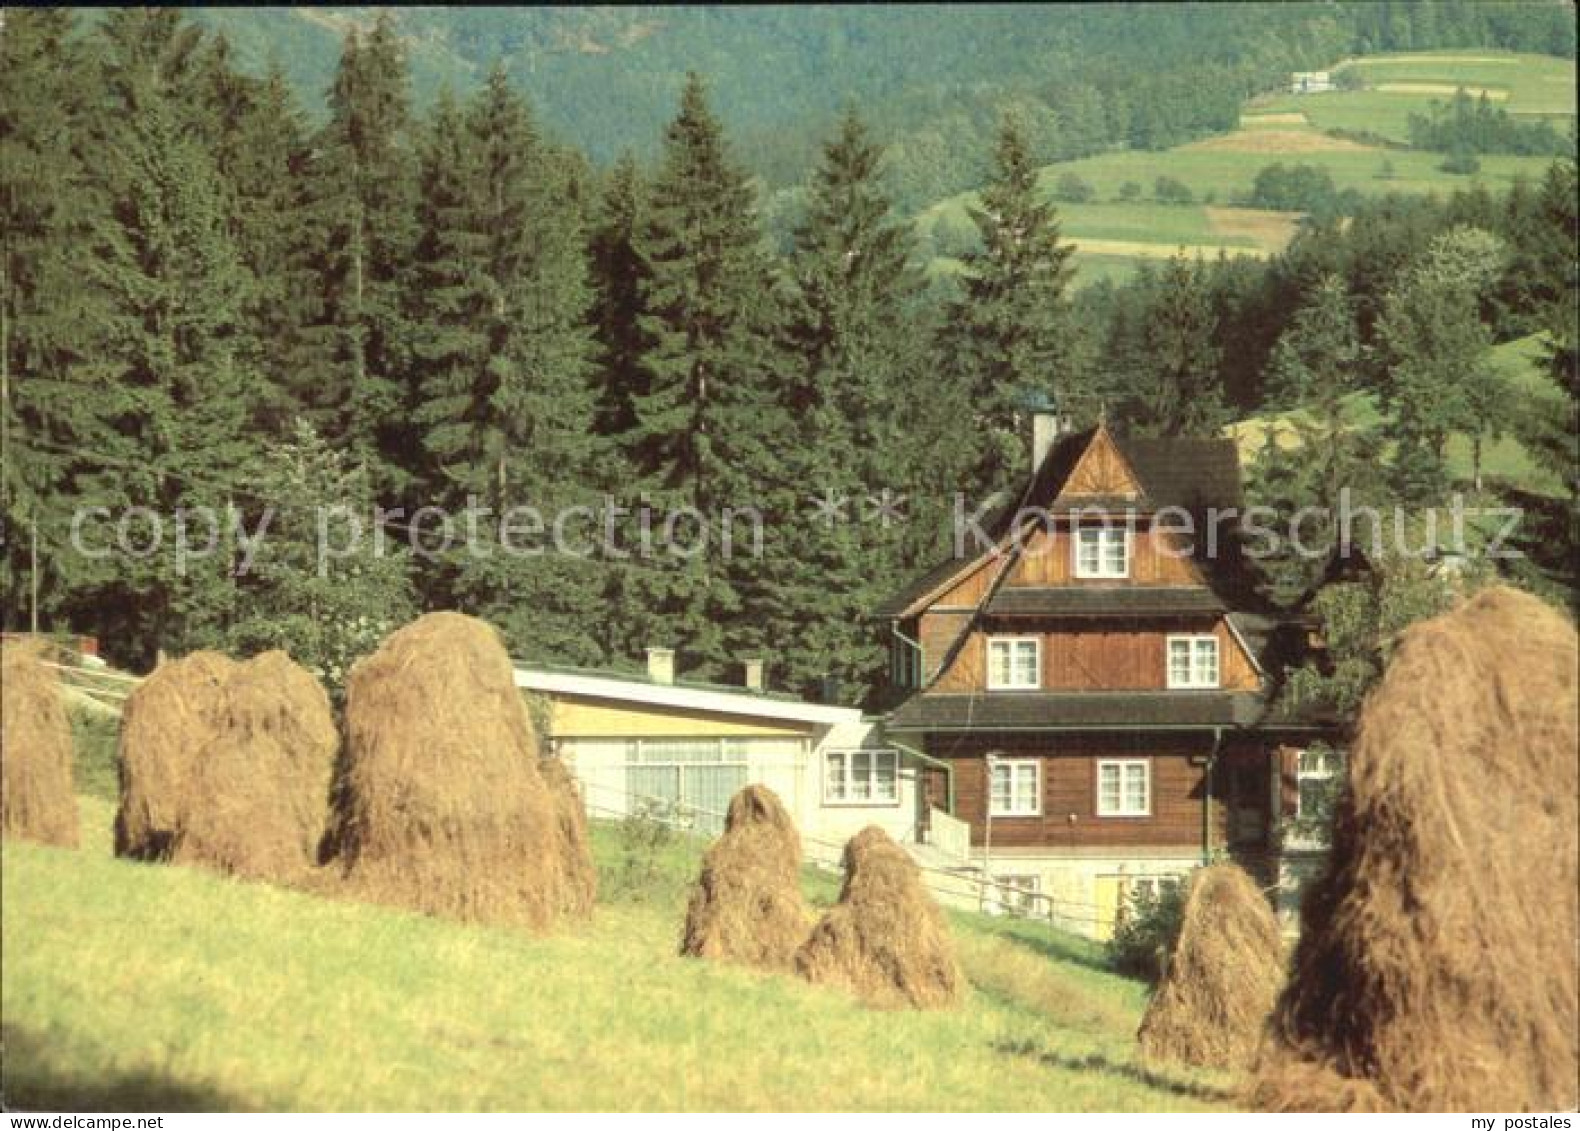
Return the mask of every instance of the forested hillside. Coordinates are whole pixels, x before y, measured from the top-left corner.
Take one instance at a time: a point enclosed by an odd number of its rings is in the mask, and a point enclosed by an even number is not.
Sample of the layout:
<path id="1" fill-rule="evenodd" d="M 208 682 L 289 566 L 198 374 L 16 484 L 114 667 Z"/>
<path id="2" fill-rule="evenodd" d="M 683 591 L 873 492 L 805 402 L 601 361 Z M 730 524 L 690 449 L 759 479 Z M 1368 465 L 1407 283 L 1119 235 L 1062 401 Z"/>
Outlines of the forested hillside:
<path id="1" fill-rule="evenodd" d="M 844 108 L 858 105 L 888 150 L 890 190 L 906 209 L 980 183 L 988 167 L 981 142 L 1007 110 L 1022 116 L 1034 159 L 1042 163 L 1086 156 L 1117 145 L 1156 150 L 1232 127 L 1245 97 L 1285 85 L 1289 71 L 1324 67 L 1345 55 L 1434 48 L 1491 47 L 1572 57 L 1575 43 L 1573 7 L 1562 3 L 1380 2 L 1370 3 L 894 6 L 574 8 L 395 8 L 392 26 L 410 60 L 414 101 L 426 108 L 446 85 L 463 94 L 479 87 L 496 62 L 538 109 L 546 126 L 603 165 L 628 149 L 649 160 L 688 70 L 708 76 L 719 114 L 748 170 L 777 187 L 799 185 Z M 229 38 L 241 67 L 259 76 L 276 60 L 311 114 L 324 112 L 342 35 L 353 26 L 370 29 L 376 9 L 365 8 L 197 9 L 192 18 Z"/>
<path id="2" fill-rule="evenodd" d="M 760 185 L 732 124 L 742 59 L 682 79 L 648 70 L 646 155 L 596 163 L 608 134 L 551 113 L 511 68 L 554 53 L 523 47 L 477 81 L 424 102 L 414 87 L 437 48 L 413 39 L 407 10 L 343 29 L 319 113 L 280 72 L 256 74 L 194 19 L 174 10 L 125 9 L 82 20 L 65 10 L 8 10 L 0 43 L 0 277 L 5 623 L 96 633 L 123 663 L 210 644 L 244 652 L 281 645 L 330 676 L 418 608 L 459 607 L 500 625 L 519 655 L 573 663 L 626 664 L 652 642 L 677 646 L 691 674 L 717 678 L 744 654 L 769 655 L 775 687 L 859 698 L 880 680 L 885 649 L 863 618 L 896 581 L 946 548 L 955 491 L 970 512 L 1025 471 L 1026 406 L 1051 397 L 1083 424 L 1100 414 L 1136 433 L 1210 435 L 1240 416 L 1305 409 L 1307 459 L 1269 450 L 1253 476 L 1254 496 L 1287 513 L 1359 484 L 1370 499 L 1427 507 L 1466 487 L 1494 501 L 1529 494 L 1529 486 L 1449 463 L 1450 439 L 1512 437 L 1555 467 L 1572 466 L 1575 395 L 1575 165 L 1556 160 L 1536 178 L 1434 198 L 1382 194 L 1304 225 L 1286 252 L 1261 261 L 1167 261 L 1127 282 L 1071 291 L 1071 247 L 1039 182 L 1039 119 L 989 98 L 963 152 L 986 172 L 957 276 L 930 281 L 866 109 L 827 121 L 795 179 L 781 242 L 767 238 Z M 1260 28 L 1261 68 L 1393 36 L 1462 33 L 1549 46 L 1572 20 L 1541 4 L 1237 8 L 1224 39 Z M 1103 107 L 1125 98 L 1132 144 L 1213 128 L 1216 81 L 1156 65 L 1190 21 L 1162 8 L 1097 10 L 1083 52 L 1105 45 L 1132 70 L 1088 74 Z M 1573 581 L 1574 522 L 1561 501 L 1532 543 L 1531 584 L 1561 591 Z M 671 553 L 734 507 L 761 515 L 764 545 Z M 1495 343 L 1531 337 L 1537 379 L 1514 388 L 1488 360 Z M 556 514 L 573 516 L 575 545 L 607 530 L 618 550 L 542 553 Z M 1359 393 L 1388 423 L 1386 452 L 1344 418 Z M 1224 46 L 1223 105 L 1263 80 Z M 1310 578 L 1275 561 L 1260 582 L 1270 599 L 1286 600 Z M 1135 136 L 1151 82 L 1175 120 Z M 1037 96 L 1061 124 L 1080 92 L 1050 87 Z M 581 13 L 607 40 L 635 14 Z M 871 29 L 900 38 L 927 21 L 913 11 Z M 491 531 L 495 553 L 473 553 L 465 515 Z M 167 520 L 201 512 L 223 520 L 180 533 Z M 786 63 L 786 103 L 812 80 Z M 729 9 L 651 18 L 749 20 Z M 1071 38 L 1087 21 L 1069 10 L 1055 25 Z M 771 59 L 757 73 L 765 92 L 780 89 Z M 497 553 L 508 533 L 540 552 Z M 843 12 L 820 35 L 866 19 Z"/>

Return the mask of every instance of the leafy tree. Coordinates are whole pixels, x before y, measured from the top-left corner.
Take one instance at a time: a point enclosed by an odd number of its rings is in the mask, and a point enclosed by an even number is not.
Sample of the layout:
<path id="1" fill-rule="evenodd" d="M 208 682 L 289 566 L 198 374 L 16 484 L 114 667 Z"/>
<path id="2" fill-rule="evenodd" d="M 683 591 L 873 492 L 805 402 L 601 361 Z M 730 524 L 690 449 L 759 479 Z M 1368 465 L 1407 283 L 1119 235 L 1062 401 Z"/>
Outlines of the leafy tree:
<path id="1" fill-rule="evenodd" d="M 1487 575 L 1475 571 L 1458 577 L 1435 569 L 1421 558 L 1386 553 L 1373 560 L 1368 575 L 1360 580 L 1334 583 L 1317 593 L 1310 607 L 1321 625 L 1324 652 L 1289 673 L 1281 693 L 1282 701 L 1291 708 L 1324 711 L 1347 723 L 1352 722 L 1367 694 L 1381 676 L 1401 633 L 1412 624 L 1445 611 L 1465 592 L 1483 584 Z"/>
<path id="2" fill-rule="evenodd" d="M 1399 441 L 1394 470 L 1397 492 L 1407 502 L 1428 502 L 1440 497 L 1448 483 L 1443 449 L 1450 431 L 1462 428 L 1475 436 L 1478 480 L 1481 438 L 1492 426 L 1502 394 L 1499 375 L 1486 363 L 1491 334 L 1481 319 L 1481 298 L 1497 275 L 1501 244 L 1492 235 L 1472 229 L 1456 229 L 1437 238 L 1386 301 L 1376 333 L 1388 377 L 1384 401 L 1394 414 Z"/>
<path id="3" fill-rule="evenodd" d="M 239 614 L 223 635 L 226 647 L 244 655 L 281 648 L 323 680 L 338 701 L 352 662 L 373 651 L 388 633 L 411 618 L 418 609 L 407 571 L 408 559 L 396 540 L 380 541 L 370 523 L 375 502 L 366 471 L 317 434 L 306 421 L 298 421 L 290 438 L 265 443 L 257 460 L 246 529 L 260 533 L 254 551 L 239 568 Z"/>
<path id="4" fill-rule="evenodd" d="M 982 249 L 965 256 L 960 298 L 949 306 L 942 343 L 951 368 L 950 376 L 968 389 L 988 444 L 982 463 L 981 482 L 998 484 L 1024 466 L 1021 399 L 1030 393 L 1051 396 L 1066 405 L 1081 400 L 1081 374 L 1077 368 L 1076 330 L 1070 318 L 1067 293 L 1074 271 L 1072 246 L 1063 240 L 1057 212 L 1039 195 L 1036 170 L 1018 123 L 1005 119 L 996 146 L 994 175 L 971 214 L 981 235 Z"/>
<path id="5" fill-rule="evenodd" d="M 1176 204 L 1190 204 L 1194 199 L 1190 188 L 1182 181 L 1170 175 L 1160 175 L 1154 182 L 1154 197 L 1159 203 Z"/>
<path id="6" fill-rule="evenodd" d="M 1363 438 L 1349 411 L 1348 397 L 1359 388 L 1356 367 L 1358 348 L 1350 304 L 1341 279 L 1331 274 L 1322 278 L 1273 350 L 1274 403 L 1300 409 L 1288 417 L 1291 434 L 1287 446 L 1279 443 L 1271 430 L 1263 452 L 1252 467 L 1248 488 L 1256 504 L 1273 507 L 1281 537 L 1257 557 L 1269 597 L 1285 605 L 1309 593 L 1327 570 L 1337 549 L 1337 516 L 1347 497 L 1352 508 L 1376 496 Z"/>
<path id="7" fill-rule="evenodd" d="M 1095 190 L 1089 182 L 1074 173 L 1065 173 L 1060 176 L 1054 185 L 1053 198 L 1060 201 L 1071 203 L 1085 203 L 1094 198 Z"/>

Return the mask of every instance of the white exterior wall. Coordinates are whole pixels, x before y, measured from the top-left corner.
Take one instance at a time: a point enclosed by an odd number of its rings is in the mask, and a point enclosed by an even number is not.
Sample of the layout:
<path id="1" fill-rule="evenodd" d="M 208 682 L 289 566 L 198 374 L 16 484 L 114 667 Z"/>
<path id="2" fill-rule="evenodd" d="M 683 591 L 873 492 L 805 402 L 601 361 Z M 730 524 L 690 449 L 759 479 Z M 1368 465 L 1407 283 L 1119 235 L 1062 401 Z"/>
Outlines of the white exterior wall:
<path id="1" fill-rule="evenodd" d="M 822 729 L 806 763 L 804 777 L 805 802 L 796 815 L 808 858 L 836 864 L 847 840 L 869 825 L 878 825 L 898 843 L 913 843 L 917 840 L 919 783 L 918 767 L 901 753 L 898 759 L 898 803 L 829 803 L 824 801 L 824 752 L 856 748 L 895 749 L 885 744 L 878 724 L 869 720 L 858 720 Z"/>
<path id="2" fill-rule="evenodd" d="M 899 757 L 898 803 L 834 804 L 824 803 L 824 750 L 864 748 L 885 749 L 875 723 L 859 721 L 816 727 L 811 738 L 739 738 L 747 752 L 747 781 L 772 788 L 795 820 L 808 859 L 836 863 L 848 838 L 869 825 L 878 825 L 899 843 L 916 841 L 919 776 L 915 764 Z M 619 820 L 632 810 L 627 784 L 628 738 L 567 737 L 558 741 L 559 752 L 580 785 L 590 817 Z"/>
<path id="3" fill-rule="evenodd" d="M 1114 908 L 1101 905 L 1106 892 L 1110 899 L 1117 885 L 1110 881 L 1144 878 L 1183 878 L 1202 863 L 1200 851 L 1176 848 L 1123 848 L 1052 854 L 1036 849 L 1019 848 L 993 851 L 986 860 L 987 872 L 995 877 L 1037 875 L 1040 895 L 1053 901 L 1050 909 L 1045 901 L 1038 904 L 1045 914 L 1051 912 L 1055 926 L 1091 938 L 1104 937 Z M 942 902 L 974 910 L 980 898 L 978 885 L 970 879 L 933 875 L 929 883 Z M 972 851 L 972 864 L 979 869 L 985 864 L 981 848 Z"/>

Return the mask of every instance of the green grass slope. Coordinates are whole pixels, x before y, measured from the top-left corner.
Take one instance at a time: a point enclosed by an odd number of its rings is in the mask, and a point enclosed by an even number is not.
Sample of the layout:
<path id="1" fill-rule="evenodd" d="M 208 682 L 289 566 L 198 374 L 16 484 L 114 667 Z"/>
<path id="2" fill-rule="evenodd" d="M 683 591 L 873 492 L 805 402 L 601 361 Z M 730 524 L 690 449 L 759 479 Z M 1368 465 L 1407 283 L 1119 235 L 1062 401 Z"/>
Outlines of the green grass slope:
<path id="1" fill-rule="evenodd" d="M 1247 109 L 1247 115 L 1301 113 L 1315 128 L 1369 132 L 1407 144 L 1409 115 L 1425 113 L 1433 101 L 1445 101 L 1461 85 L 1475 96 L 1486 90 L 1490 99 L 1516 116 L 1551 117 L 1561 132 L 1576 113 L 1576 62 L 1549 56 L 1477 51 L 1383 55 L 1348 61 L 1340 68 L 1360 73 L 1366 89 L 1260 99 Z"/>
<path id="2" fill-rule="evenodd" d="M 956 917 L 954 929 L 973 989 L 959 1009 L 923 1014 L 872 1012 L 842 995 L 801 982 L 677 957 L 674 950 L 698 847 L 686 841 L 634 857 L 612 826 L 595 832 L 605 895 L 591 923 L 547 938 L 468 927 L 390 910 L 220 879 L 197 870 L 124 863 L 110 857 L 107 802 L 84 798 L 85 846 L 74 852 L 7 843 L 3 856 L 4 1099 L 8 1108 L 427 1110 L 611 1109 L 1186 1110 L 1229 1103 L 1224 1079 L 1146 1072 L 1133 1061 L 1133 1034 L 1144 1002 L 1141 986 L 1103 971 L 1091 946 L 1034 926 Z M 830 900 L 834 888 L 825 877 L 810 884 L 814 899 Z"/>
<path id="3" fill-rule="evenodd" d="M 1483 443 L 1482 468 L 1484 480 L 1547 498 L 1562 498 L 1567 494 L 1561 470 L 1537 461 L 1513 435 L 1502 434 Z M 1540 334 L 1497 345 L 1490 353 L 1489 364 L 1504 376 L 1512 403 L 1521 408 L 1535 399 L 1552 397 L 1557 391 L 1544 367 L 1546 343 Z M 1228 426 L 1224 433 L 1238 442 L 1243 464 L 1252 463 L 1263 446 L 1270 428 L 1283 446 L 1293 446 L 1299 442 L 1293 426 L 1301 415 L 1298 411 L 1253 417 Z M 1387 459 L 1392 447 L 1385 439 L 1387 424 L 1372 393 L 1359 393 L 1348 398 L 1349 424 L 1367 435 L 1377 434 L 1380 454 Z M 1450 473 L 1462 482 L 1469 482 L 1473 473 L 1473 442 L 1467 434 L 1450 434 L 1446 449 Z"/>
<path id="4" fill-rule="evenodd" d="M 1458 86 L 1489 90 L 1514 113 L 1554 116 L 1562 130 L 1575 115 L 1575 61 L 1543 56 L 1483 51 L 1377 56 L 1344 64 L 1362 71 L 1371 89 L 1298 96 L 1272 95 L 1251 100 L 1244 108 L 1241 130 L 1159 152 L 1119 151 L 1043 167 L 1039 181 L 1051 199 L 1059 178 L 1074 174 L 1095 190 L 1091 202 L 1058 204 L 1065 235 L 1076 245 L 1079 283 L 1128 277 L 1141 263 L 1176 254 L 1265 256 L 1283 249 L 1294 232 L 1299 215 L 1233 207 L 1236 201 L 1248 198 L 1258 172 L 1274 163 L 1314 165 L 1328 172 L 1339 190 L 1353 189 L 1367 195 L 1447 193 L 1479 184 L 1496 191 L 1508 188 L 1519 176 L 1538 181 L 1552 160 L 1544 157 L 1483 156 L 1477 175 L 1445 174 L 1442 154 L 1362 143 L 1330 135 L 1331 130 L 1366 131 L 1404 144 L 1408 117 L 1451 95 Z M 969 231 L 974 192 L 939 201 L 918 216 L 923 233 Z M 1192 204 L 1162 203 L 1154 198 L 1155 181 L 1170 176 L 1190 189 Z M 1127 201 L 1119 198 L 1127 182 L 1139 187 L 1140 196 Z M 934 264 L 933 270 L 946 273 L 954 267 L 947 261 Z"/>

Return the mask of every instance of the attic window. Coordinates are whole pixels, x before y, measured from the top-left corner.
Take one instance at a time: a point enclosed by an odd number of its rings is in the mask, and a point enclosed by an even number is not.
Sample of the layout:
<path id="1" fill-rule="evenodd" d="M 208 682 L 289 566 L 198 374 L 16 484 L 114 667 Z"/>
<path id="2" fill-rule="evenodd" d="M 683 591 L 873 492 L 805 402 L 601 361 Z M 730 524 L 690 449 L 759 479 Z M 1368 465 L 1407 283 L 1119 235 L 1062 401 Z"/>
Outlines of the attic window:
<path id="1" fill-rule="evenodd" d="M 1078 579 L 1124 578 L 1129 576 L 1130 535 L 1129 530 L 1119 527 L 1096 526 L 1078 528 L 1075 532 L 1075 574 Z"/>

